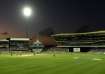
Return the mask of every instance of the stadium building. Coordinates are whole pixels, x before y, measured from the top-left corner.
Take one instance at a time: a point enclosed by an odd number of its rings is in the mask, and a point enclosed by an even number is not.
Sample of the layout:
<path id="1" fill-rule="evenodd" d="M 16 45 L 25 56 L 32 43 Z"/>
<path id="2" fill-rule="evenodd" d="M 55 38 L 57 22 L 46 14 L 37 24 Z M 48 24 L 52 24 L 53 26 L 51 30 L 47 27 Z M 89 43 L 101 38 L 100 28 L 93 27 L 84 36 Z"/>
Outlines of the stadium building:
<path id="1" fill-rule="evenodd" d="M 94 32 L 79 33 L 63 33 L 52 35 L 52 38 L 53 36 L 57 43 L 57 46 L 56 47 L 61 49 L 61 48 L 66 50 L 64 51 L 75 52 L 80 52 L 95 51 L 105 51 L 105 31 L 96 31 Z"/>
<path id="2" fill-rule="evenodd" d="M 28 46 L 29 46 L 30 38 L 25 38 L 25 37 L 22 33 L 21 35 L 17 34 L 0 34 L 0 50 L 3 51 L 5 50 L 10 51 L 10 50 L 14 51 L 18 51 L 22 50 L 20 51 L 27 50 Z"/>
<path id="3" fill-rule="evenodd" d="M 41 42 L 41 48 L 43 45 L 44 50 L 48 51 L 46 50 L 52 47 L 56 46 L 55 38 L 54 40 L 52 37 L 44 36 L 37 36 L 39 37 L 35 36 L 31 36 L 31 38 L 26 38 L 26 35 L 24 34 L 19 33 L 13 34 L 4 33 L 0 33 L 0 51 L 32 51 L 33 49 L 33 47 L 30 47 L 34 45 L 34 47 L 38 47 L 36 46 L 40 43 L 39 42 Z M 38 44 L 37 42 L 38 41 Z"/>

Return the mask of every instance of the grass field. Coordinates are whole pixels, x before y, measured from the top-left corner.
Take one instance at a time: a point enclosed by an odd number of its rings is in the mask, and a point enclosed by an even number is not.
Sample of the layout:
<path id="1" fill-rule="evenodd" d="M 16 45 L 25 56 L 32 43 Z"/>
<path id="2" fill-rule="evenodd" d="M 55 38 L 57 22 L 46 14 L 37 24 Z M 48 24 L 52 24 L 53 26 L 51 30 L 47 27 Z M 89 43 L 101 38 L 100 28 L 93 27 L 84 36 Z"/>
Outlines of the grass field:
<path id="1" fill-rule="evenodd" d="M 0 74 L 105 74 L 105 54 L 95 53 L 71 53 L 73 54 L 69 53 L 64 53 L 62 54 L 57 54 L 54 56 L 51 54 L 38 54 L 34 56 L 18 56 L 14 55 L 14 56 L 5 55 L 1 55 L 0 58 Z"/>

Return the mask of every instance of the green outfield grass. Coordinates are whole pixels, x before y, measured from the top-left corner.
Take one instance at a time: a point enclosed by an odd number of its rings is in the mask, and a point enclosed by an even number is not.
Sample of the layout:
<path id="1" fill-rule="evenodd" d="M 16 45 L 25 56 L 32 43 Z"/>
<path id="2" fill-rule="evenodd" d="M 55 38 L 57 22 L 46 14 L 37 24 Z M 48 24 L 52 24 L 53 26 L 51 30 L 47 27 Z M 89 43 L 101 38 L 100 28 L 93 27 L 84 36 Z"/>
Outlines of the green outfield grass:
<path id="1" fill-rule="evenodd" d="M 0 74 L 105 74 L 105 54 L 101 53 L 66 53 L 56 54 L 54 57 L 53 54 L 47 54 L 43 53 L 45 54 L 38 54 L 34 56 L 23 56 L 25 55 L 21 56 L 13 55 L 14 56 L 6 55 L 0 55 Z"/>

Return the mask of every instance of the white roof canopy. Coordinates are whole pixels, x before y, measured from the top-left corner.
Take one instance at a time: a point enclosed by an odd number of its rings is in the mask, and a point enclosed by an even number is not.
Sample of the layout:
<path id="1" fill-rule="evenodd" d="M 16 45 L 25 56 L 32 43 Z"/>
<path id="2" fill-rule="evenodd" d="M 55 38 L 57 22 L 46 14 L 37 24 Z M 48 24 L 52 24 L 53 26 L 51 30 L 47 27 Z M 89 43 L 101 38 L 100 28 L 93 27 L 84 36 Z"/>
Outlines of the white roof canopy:
<path id="1" fill-rule="evenodd" d="M 1 42 L 7 42 L 9 40 L 4 39 L 0 39 Z"/>
<path id="2" fill-rule="evenodd" d="M 29 41 L 31 39 L 29 38 L 10 38 L 10 40 L 17 41 Z"/>

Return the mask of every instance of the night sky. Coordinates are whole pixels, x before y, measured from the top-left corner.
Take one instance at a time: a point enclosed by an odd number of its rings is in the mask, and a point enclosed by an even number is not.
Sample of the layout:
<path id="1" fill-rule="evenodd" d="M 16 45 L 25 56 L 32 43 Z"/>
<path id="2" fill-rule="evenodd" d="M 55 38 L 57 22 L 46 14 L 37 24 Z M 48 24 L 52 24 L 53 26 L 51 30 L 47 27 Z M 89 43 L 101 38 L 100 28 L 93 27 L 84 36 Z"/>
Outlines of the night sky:
<path id="1" fill-rule="evenodd" d="M 47 28 L 51 28 L 55 30 L 57 32 L 55 33 L 68 32 L 79 32 L 85 31 L 81 29 L 84 29 L 90 31 L 99 30 L 100 28 L 100 30 L 105 28 L 105 2 L 100 0 L 96 1 L 98 0 L 0 0 L 0 32 L 24 32 L 26 28 L 26 24 L 30 32 L 35 33 L 37 33 L 42 30 Z M 32 7 L 33 9 L 33 13 L 31 17 L 27 19 L 22 14 L 22 8 L 26 5 L 28 5 Z"/>

